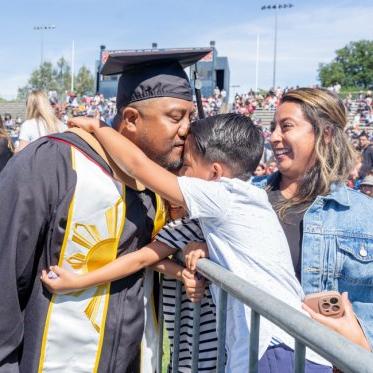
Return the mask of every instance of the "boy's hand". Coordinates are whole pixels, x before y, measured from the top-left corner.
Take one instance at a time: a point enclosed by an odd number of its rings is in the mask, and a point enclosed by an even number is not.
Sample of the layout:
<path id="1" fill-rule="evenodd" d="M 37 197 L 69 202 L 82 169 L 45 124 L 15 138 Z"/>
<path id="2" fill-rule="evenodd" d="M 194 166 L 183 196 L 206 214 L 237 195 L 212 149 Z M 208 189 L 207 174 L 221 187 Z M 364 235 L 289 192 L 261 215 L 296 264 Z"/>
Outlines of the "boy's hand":
<path id="1" fill-rule="evenodd" d="M 208 251 L 206 243 L 202 242 L 189 242 L 183 250 L 183 252 L 185 260 L 185 264 L 187 268 L 191 271 L 195 271 L 196 270 L 196 266 L 198 259 L 203 258 L 207 258 L 208 256 Z"/>
<path id="2" fill-rule="evenodd" d="M 94 132 L 101 127 L 107 126 L 105 123 L 98 118 L 86 117 L 75 117 L 68 120 L 68 127 L 78 127 L 85 130 L 86 131 L 92 133 Z"/>
<path id="3" fill-rule="evenodd" d="M 198 303 L 203 298 L 205 289 L 205 279 L 192 272 L 186 268 L 184 268 L 182 272 L 182 278 L 186 292 L 187 297 L 194 303 Z"/>
<path id="4" fill-rule="evenodd" d="M 56 294 L 63 294 L 79 290 L 77 279 L 79 276 L 69 271 L 64 269 L 57 266 L 50 266 L 50 273 L 45 270 L 42 271 L 41 280 L 46 288 L 47 288 L 49 292 Z"/>

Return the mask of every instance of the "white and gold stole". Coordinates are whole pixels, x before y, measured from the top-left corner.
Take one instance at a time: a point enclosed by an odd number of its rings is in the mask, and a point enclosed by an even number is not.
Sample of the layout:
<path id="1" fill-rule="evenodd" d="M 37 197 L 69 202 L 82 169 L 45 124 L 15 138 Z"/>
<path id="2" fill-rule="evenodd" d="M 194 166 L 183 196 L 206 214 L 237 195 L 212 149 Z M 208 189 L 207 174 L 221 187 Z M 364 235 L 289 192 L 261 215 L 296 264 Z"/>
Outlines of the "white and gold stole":
<path id="1" fill-rule="evenodd" d="M 75 148 L 71 147 L 72 155 L 72 166 L 77 175 L 77 182 L 74 196 L 70 204 L 65 235 L 58 265 L 80 273 L 88 272 L 98 268 L 116 259 L 119 240 L 124 226 L 126 213 L 125 204 L 125 187 L 102 171 L 100 167 Z M 90 288 L 86 290 L 66 295 L 54 295 L 50 303 L 43 336 L 38 372 L 72 372 L 76 373 L 97 372 L 99 364 L 104 334 L 106 318 L 110 294 L 110 284 Z"/>

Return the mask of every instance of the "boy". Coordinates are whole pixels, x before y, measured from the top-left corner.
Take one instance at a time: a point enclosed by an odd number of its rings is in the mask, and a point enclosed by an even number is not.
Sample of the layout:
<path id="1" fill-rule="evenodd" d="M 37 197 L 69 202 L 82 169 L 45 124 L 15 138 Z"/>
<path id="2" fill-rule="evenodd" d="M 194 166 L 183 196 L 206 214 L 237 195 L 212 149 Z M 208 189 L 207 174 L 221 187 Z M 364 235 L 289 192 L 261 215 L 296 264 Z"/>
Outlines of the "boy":
<path id="1" fill-rule="evenodd" d="M 295 276 L 286 239 L 277 218 L 268 201 L 266 192 L 250 184 L 248 180 L 259 162 L 263 151 L 263 139 L 260 129 L 254 125 L 249 118 L 236 114 L 222 114 L 192 123 L 185 145 L 183 166 L 181 170 L 182 177 L 178 177 L 152 162 L 144 153 L 128 140 L 118 136 L 109 128 L 95 120 L 74 120 L 73 124 L 93 132 L 112 158 L 124 171 L 173 204 L 184 207 L 188 211 L 190 219 L 198 219 L 207 245 L 210 258 L 237 275 L 301 311 L 302 289 Z M 248 357 L 250 309 L 229 295 L 227 310 L 228 314 L 226 343 L 227 355 L 226 372 L 239 372 L 248 371 L 249 366 Z M 293 339 L 283 331 L 263 318 L 260 327 L 259 358 L 263 355 L 272 341 L 276 340 L 293 347 Z M 109 280 L 104 275 L 105 267 L 97 271 L 101 271 L 99 277 L 92 272 L 73 280 L 70 290 Z M 211 284 L 211 292 L 215 304 L 219 303 L 218 288 Z M 315 361 L 326 362 L 311 352 L 308 357 Z M 42 277 L 49 286 L 63 278 L 52 281 L 47 279 L 45 272 Z M 328 371 L 326 367 L 320 366 L 320 371 Z"/>

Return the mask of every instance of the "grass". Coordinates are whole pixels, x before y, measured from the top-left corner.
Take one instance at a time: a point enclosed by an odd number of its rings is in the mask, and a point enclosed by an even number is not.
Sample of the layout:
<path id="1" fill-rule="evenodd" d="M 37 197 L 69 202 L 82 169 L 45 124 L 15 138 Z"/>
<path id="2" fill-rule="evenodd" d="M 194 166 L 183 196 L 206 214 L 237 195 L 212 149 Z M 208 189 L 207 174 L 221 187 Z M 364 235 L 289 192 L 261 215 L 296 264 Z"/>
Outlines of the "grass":
<path id="1" fill-rule="evenodd" d="M 167 332 L 167 331 L 164 327 L 163 336 L 163 348 L 162 367 L 162 373 L 167 373 L 167 367 L 170 360 L 170 347 L 169 340 Z"/>

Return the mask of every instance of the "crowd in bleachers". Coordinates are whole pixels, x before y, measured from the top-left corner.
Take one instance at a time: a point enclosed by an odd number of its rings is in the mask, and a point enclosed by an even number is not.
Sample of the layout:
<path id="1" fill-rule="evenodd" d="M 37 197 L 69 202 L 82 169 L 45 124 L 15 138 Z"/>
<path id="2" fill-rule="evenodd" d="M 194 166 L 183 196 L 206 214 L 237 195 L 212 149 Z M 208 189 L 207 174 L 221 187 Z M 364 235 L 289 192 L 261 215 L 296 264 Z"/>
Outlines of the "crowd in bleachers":
<path id="1" fill-rule="evenodd" d="M 266 92 L 262 91 L 256 92 L 252 90 L 242 94 L 236 93 L 231 108 L 227 106 L 228 97 L 225 91 L 216 88 L 211 97 L 202 97 L 203 108 L 206 116 L 211 116 L 223 112 L 229 111 L 245 115 L 252 116 L 256 110 L 274 112 L 283 94 L 293 88 L 279 88 Z M 116 98 L 106 98 L 101 94 L 90 96 L 77 97 L 73 92 L 67 92 L 64 102 L 59 102 L 54 92 L 48 92 L 49 101 L 58 119 L 63 123 L 67 122 L 68 117 L 75 116 L 86 116 L 99 117 L 110 125 L 116 113 Z M 350 115 L 350 121 L 346 131 L 356 149 L 362 154 L 364 150 L 360 138 L 365 136 L 370 150 L 373 146 L 373 123 L 372 91 L 359 93 L 356 98 L 349 94 L 344 98 L 344 103 Z M 265 139 L 265 148 L 261 163 L 256 170 L 256 176 L 267 175 L 277 170 L 276 162 L 269 144 L 270 130 L 268 124 L 262 128 Z M 12 118 L 10 114 L 6 114 L 3 118 L 3 125 L 9 134 L 12 141 L 17 147 L 20 128 L 23 121 L 21 117 Z M 364 175 L 359 174 L 359 166 L 350 177 L 350 186 L 358 189 L 364 177 L 373 172 L 373 163 Z M 339 86 L 329 88 L 338 94 Z M 261 125 L 261 119 L 253 118 L 257 125 Z M 364 161 L 362 157 L 358 165 Z"/>

